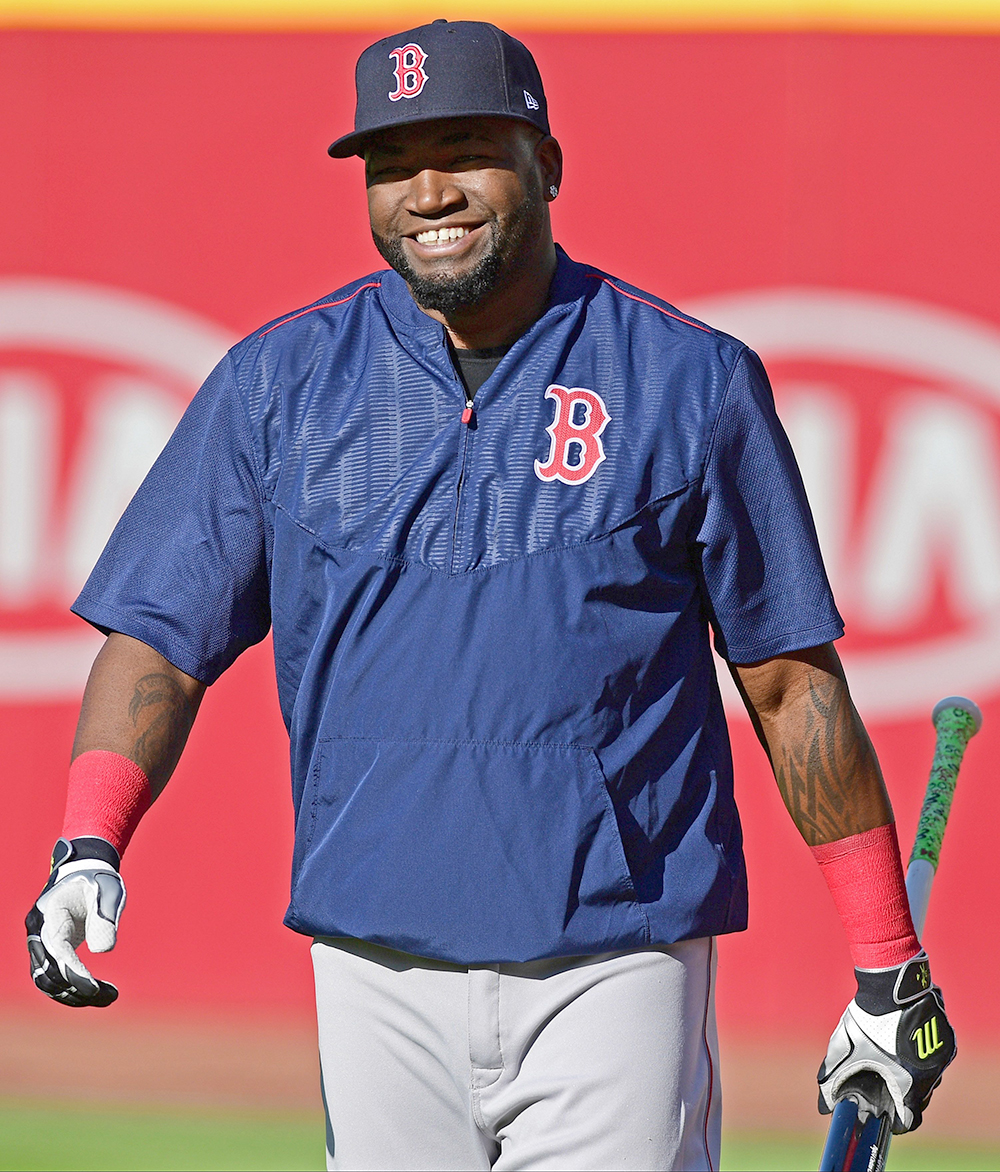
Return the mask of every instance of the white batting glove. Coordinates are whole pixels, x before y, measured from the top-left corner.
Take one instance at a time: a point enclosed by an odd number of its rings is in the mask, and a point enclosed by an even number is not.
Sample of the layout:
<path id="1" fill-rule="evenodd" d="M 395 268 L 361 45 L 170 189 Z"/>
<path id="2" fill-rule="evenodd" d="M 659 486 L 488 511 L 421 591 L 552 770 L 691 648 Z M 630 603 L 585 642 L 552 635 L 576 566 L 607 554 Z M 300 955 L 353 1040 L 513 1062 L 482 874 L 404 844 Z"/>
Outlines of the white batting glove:
<path id="1" fill-rule="evenodd" d="M 75 950 L 85 941 L 91 952 L 107 952 L 115 947 L 118 925 L 126 897 L 125 887 L 118 870 L 118 852 L 102 839 L 91 837 L 71 840 L 59 838 L 53 851 L 51 875 L 43 890 L 26 918 L 27 940 L 33 980 L 39 989 L 55 1000 L 74 1007 L 110 1005 L 119 995 L 113 984 L 94 978 Z"/>
<path id="2" fill-rule="evenodd" d="M 946 1017 L 940 989 L 932 982 L 926 953 L 922 952 L 899 968 L 885 970 L 855 970 L 859 991 L 845 1011 L 831 1039 L 828 1052 L 818 1074 L 821 1113 L 828 1115 L 845 1092 L 845 1085 L 869 1071 L 878 1075 L 888 1090 L 895 1116 L 893 1131 L 897 1134 L 915 1129 L 921 1124 L 922 1114 L 945 1069 L 957 1052 L 954 1033 Z M 870 1080 L 860 1094 L 877 1114 L 884 1104 L 869 1101 L 879 1096 Z"/>

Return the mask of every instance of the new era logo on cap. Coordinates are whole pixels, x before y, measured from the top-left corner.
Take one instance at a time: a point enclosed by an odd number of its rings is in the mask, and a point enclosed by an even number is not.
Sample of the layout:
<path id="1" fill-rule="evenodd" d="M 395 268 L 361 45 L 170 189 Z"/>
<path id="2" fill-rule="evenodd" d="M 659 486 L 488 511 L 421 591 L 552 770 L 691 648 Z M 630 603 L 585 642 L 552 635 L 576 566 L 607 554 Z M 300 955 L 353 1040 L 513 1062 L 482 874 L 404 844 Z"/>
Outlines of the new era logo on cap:
<path id="1" fill-rule="evenodd" d="M 524 45 L 498 28 L 485 22 L 440 20 L 379 41 L 363 52 L 356 67 L 357 103 L 354 132 L 338 138 L 328 150 L 335 157 L 363 154 L 368 136 L 395 126 L 443 118 L 480 116 L 513 118 L 533 125 L 547 135 L 549 131 L 544 90 L 535 62 Z"/>

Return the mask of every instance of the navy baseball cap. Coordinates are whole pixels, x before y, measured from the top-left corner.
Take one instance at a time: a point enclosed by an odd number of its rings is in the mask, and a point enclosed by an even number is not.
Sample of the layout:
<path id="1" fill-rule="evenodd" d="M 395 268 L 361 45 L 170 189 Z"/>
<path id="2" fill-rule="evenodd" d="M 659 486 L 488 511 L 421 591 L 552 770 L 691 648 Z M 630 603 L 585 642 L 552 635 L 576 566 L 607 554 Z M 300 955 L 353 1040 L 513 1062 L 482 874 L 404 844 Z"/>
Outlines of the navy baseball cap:
<path id="1" fill-rule="evenodd" d="M 437 119 L 470 116 L 496 116 L 513 118 L 532 124 L 547 135 L 549 131 L 546 101 L 538 68 L 526 46 L 493 25 L 484 22 L 438 20 L 381 40 L 363 51 L 356 68 L 357 105 L 354 131 L 337 139 L 329 148 L 329 155 L 340 158 L 362 153 L 368 137 L 379 130 Z"/>

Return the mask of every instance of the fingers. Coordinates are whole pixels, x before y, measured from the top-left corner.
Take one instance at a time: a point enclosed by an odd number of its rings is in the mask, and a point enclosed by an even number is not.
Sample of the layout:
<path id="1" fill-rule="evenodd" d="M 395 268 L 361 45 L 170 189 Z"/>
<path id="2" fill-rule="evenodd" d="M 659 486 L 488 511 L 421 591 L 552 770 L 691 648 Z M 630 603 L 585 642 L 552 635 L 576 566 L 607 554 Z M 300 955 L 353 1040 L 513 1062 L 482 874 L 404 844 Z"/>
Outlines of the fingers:
<path id="1" fill-rule="evenodd" d="M 89 949 L 92 953 L 101 953 L 109 951 L 115 947 L 116 939 L 116 930 L 114 924 L 104 920 L 95 906 L 88 914 L 86 922 L 86 942 Z"/>
<path id="2" fill-rule="evenodd" d="M 38 899 L 37 905 L 43 916 L 40 934 L 41 941 L 48 954 L 52 956 L 66 977 L 69 968 L 92 980 L 86 967 L 74 951 L 84 940 L 84 927 L 90 910 L 96 901 L 97 890 L 92 880 L 83 875 L 75 875 L 56 884 Z"/>
<path id="3" fill-rule="evenodd" d="M 125 890 L 118 877 L 108 873 L 97 873 L 92 880 L 93 887 L 88 891 L 85 935 L 88 948 L 95 953 L 110 951 L 115 947 L 118 922 L 125 903 Z"/>
<path id="4" fill-rule="evenodd" d="M 40 936 L 29 923 L 28 947 L 32 979 L 40 990 L 53 999 L 72 1007 L 94 1006 L 101 1007 L 109 1005 L 118 998 L 118 990 L 113 984 L 94 979 L 79 961 L 80 972 L 69 966 L 64 970 L 44 946 Z M 30 922 L 35 915 L 39 923 L 35 926 L 40 927 L 41 915 L 33 908 L 28 918 Z"/>
<path id="5" fill-rule="evenodd" d="M 54 985 L 56 997 L 72 1004 L 77 996 L 82 999 L 81 1003 L 90 1003 L 98 995 L 101 983 L 92 975 L 73 947 L 72 941 L 81 935 L 79 923 L 64 910 L 46 915 L 39 934 L 42 966 L 45 971 L 45 961 L 52 962 L 48 970 Z"/>
<path id="6" fill-rule="evenodd" d="M 57 966 L 65 979 L 70 980 L 74 974 L 86 981 L 93 982 L 94 978 L 83 961 L 79 957 L 68 936 L 61 931 L 59 923 L 51 925 L 47 916 L 40 934 L 41 944 Z"/>

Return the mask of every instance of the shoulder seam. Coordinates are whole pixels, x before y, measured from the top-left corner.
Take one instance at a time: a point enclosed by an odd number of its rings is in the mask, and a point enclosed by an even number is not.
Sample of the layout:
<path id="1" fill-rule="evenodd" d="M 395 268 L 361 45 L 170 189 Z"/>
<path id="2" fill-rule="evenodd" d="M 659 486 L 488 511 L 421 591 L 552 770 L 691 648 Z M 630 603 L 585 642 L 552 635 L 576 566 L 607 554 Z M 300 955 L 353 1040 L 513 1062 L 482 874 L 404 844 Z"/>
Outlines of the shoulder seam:
<path id="1" fill-rule="evenodd" d="M 602 273 L 592 271 L 584 274 L 588 277 L 602 281 L 617 292 L 625 297 L 648 306 L 669 317 L 684 324 L 710 334 L 715 333 L 710 328 L 690 320 L 661 307 L 650 301 L 635 294 L 630 293 L 623 289 Z"/>
<path id="2" fill-rule="evenodd" d="M 264 481 L 260 455 L 257 450 L 257 439 L 251 421 L 241 386 L 237 369 L 231 351 L 227 354 L 237 402 L 241 417 L 245 425 L 249 442 L 249 453 L 262 512 L 266 517 L 266 506 L 269 500 Z"/>
<path id="3" fill-rule="evenodd" d="M 338 300 L 321 303 L 296 312 L 262 331 L 257 337 L 262 338 L 277 328 L 311 312 L 346 304 L 366 288 L 381 288 L 381 281 L 373 281 L 361 285 L 347 296 Z"/>
<path id="4" fill-rule="evenodd" d="M 727 378 L 725 388 L 719 400 L 719 404 L 708 443 L 706 444 L 698 479 L 701 484 L 704 480 L 716 439 L 721 417 L 729 396 L 735 373 L 748 348 L 744 343 L 738 350 Z"/>

